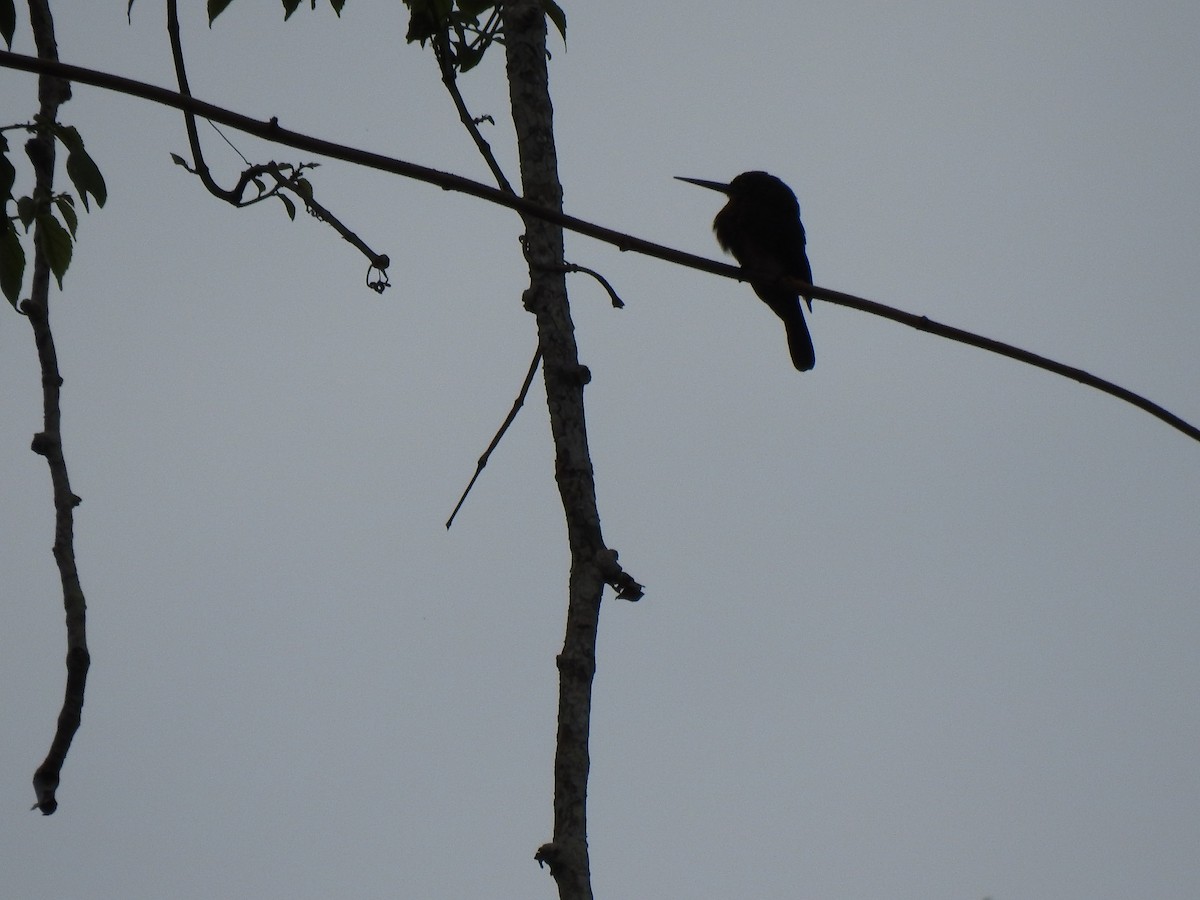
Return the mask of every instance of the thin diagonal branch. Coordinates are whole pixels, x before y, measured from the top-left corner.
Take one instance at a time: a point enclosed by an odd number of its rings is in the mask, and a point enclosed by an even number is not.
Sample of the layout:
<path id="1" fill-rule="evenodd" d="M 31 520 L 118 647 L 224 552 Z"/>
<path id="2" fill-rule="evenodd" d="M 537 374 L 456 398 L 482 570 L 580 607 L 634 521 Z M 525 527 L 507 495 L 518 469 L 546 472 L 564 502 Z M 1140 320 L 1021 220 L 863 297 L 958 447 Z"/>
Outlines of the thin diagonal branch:
<path id="1" fill-rule="evenodd" d="M 901 323 L 922 331 L 982 349 L 1068 378 L 1120 399 L 1145 411 L 1195 440 L 1200 441 L 1200 429 L 1155 403 L 1127 389 L 1075 367 L 1070 366 L 1003 342 L 988 338 L 968 331 L 849 294 L 808 286 L 796 281 L 797 286 L 803 285 L 803 290 L 811 290 L 814 297 Z"/>
<path id="2" fill-rule="evenodd" d="M 433 39 L 434 55 L 439 67 L 443 83 L 451 97 L 463 125 L 468 132 L 501 190 L 516 197 L 516 192 L 505 175 L 489 144 L 480 132 L 477 120 L 469 112 L 457 84 L 457 72 L 447 29 Z M 535 353 L 526 376 L 509 413 L 490 443 L 477 462 L 477 467 L 447 521 L 445 528 L 449 529 L 491 456 L 523 405 L 541 359 L 540 347 Z"/>
<path id="3" fill-rule="evenodd" d="M 146 83 L 103 72 L 0 50 L 0 67 L 56 75 L 76 83 L 88 84 L 194 113 L 267 140 L 298 149 L 428 183 L 515 210 L 523 216 L 537 218 L 614 246 L 700 271 L 737 280 L 747 280 L 747 274 L 738 267 L 661 245 L 569 215 L 535 202 L 453 174 L 285 129 L 274 119 L 265 122 Z M 807 287 L 804 294 L 883 317 L 1016 359 L 1076 380 L 1137 406 L 1191 438 L 1200 442 L 1200 429 L 1145 398 L 1099 378 L 1020 349 L 849 294 L 815 286 Z"/>
<path id="4" fill-rule="evenodd" d="M 288 189 L 297 194 L 305 205 L 308 212 L 319 221 L 326 223 L 370 261 L 372 267 L 381 271 L 386 280 L 386 271 L 390 263 L 389 255 L 377 253 L 351 230 L 331 211 L 316 200 L 311 191 L 307 191 L 297 188 L 294 178 L 289 179 L 283 175 L 277 162 L 267 165 L 267 173 L 275 178 L 279 187 Z"/>
<path id="5" fill-rule="evenodd" d="M 516 196 L 515 192 L 495 157 L 490 145 L 482 135 L 476 119 L 471 115 L 457 86 L 457 73 L 452 58 L 448 33 L 444 31 L 433 40 L 433 47 L 435 58 L 438 63 L 443 83 L 450 95 L 463 125 L 467 130 L 501 190 Z"/>
<path id="6" fill-rule="evenodd" d="M 55 734 L 46 757 L 32 778 L 37 802 L 33 807 L 50 816 L 57 808 L 56 793 L 65 759 L 80 724 L 90 658 L 86 637 L 86 604 L 76 565 L 73 540 L 73 511 L 81 499 L 72 492 L 62 447 L 60 394 L 63 381 L 58 368 L 55 344 L 49 321 L 50 266 L 40 236 L 42 225 L 35 226 L 35 254 L 30 297 L 20 307 L 32 326 L 42 374 L 43 398 L 43 430 L 34 436 L 31 449 L 46 459 L 50 470 L 55 510 L 55 535 L 53 554 L 59 570 L 67 628 L 66 686 Z M 35 172 L 34 199 L 39 208 L 47 207 L 52 196 L 55 161 L 55 139 L 49 128 L 41 128 L 25 146 Z M 30 20 L 39 56 L 56 60 L 57 51 L 52 18 L 47 0 L 29 0 Z M 55 122 L 59 106 L 71 98 L 70 84 L 52 75 L 42 75 L 39 81 L 40 114 L 44 123 Z"/>
<path id="7" fill-rule="evenodd" d="M 514 420 L 518 412 L 523 405 L 541 360 L 541 353 L 540 349 L 535 352 L 523 383 L 510 411 L 485 451 L 478 460 L 476 469 L 445 525 L 447 529 L 451 528 L 454 519 L 489 459 L 491 455 Z"/>

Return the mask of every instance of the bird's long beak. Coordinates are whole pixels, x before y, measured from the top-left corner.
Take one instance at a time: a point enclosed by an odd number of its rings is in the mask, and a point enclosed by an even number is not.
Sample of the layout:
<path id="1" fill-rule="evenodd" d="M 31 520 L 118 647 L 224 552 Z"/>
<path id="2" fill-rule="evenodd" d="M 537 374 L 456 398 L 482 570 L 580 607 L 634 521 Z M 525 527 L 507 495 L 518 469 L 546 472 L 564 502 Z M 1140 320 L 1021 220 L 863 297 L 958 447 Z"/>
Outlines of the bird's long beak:
<path id="1" fill-rule="evenodd" d="M 676 179 L 723 193 L 729 194 L 729 185 L 713 181 L 679 176 L 675 176 Z"/>

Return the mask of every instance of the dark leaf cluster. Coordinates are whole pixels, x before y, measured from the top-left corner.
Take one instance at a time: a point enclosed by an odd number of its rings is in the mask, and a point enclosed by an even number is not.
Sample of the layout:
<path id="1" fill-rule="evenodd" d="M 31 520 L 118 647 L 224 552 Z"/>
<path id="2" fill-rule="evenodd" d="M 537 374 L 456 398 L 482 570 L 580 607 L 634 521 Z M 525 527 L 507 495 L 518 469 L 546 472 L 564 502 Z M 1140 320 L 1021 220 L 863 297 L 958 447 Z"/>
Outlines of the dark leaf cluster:
<path id="1" fill-rule="evenodd" d="M 504 44 L 500 13 L 502 3 L 497 0 L 404 0 L 410 14 L 406 42 L 424 45 L 428 41 L 432 42 L 436 53 L 456 72 L 466 72 L 478 65 L 487 49 L 494 43 Z M 566 41 L 566 15 L 555 0 L 540 0 L 543 9 Z"/>
<path id="2" fill-rule="evenodd" d="M 210 26 L 215 19 L 231 4 L 234 0 L 208 0 L 207 5 L 208 17 Z M 282 0 L 285 21 L 300 7 L 303 0 Z M 329 0 L 331 7 L 339 17 L 347 0 Z M 310 8 L 316 10 L 317 0 L 310 0 Z"/>
<path id="3" fill-rule="evenodd" d="M 214 20 L 232 4 L 233 0 L 207 0 L 207 14 L 210 27 Z M 303 0 L 282 0 L 285 21 L 299 8 Z M 347 0 L 329 0 L 330 5 L 339 18 Z M 0 26 L 3 26 L 3 5 L 13 0 L 0 0 Z M 131 15 L 134 0 L 128 0 L 127 11 L 127 16 Z M 316 10 L 317 0 L 310 0 L 310 8 Z"/>
<path id="4" fill-rule="evenodd" d="M 15 32 L 16 17 L 15 4 L 14 0 L 0 0 L 0 35 L 4 40 L 8 48 L 11 50 L 12 42 Z"/>
<path id="5" fill-rule="evenodd" d="M 102 208 L 107 199 L 107 189 L 102 173 L 86 150 L 83 140 L 76 128 L 36 117 L 32 123 L 0 129 L 0 197 L 3 201 L 5 214 L 0 224 L 0 289 L 11 304 L 17 306 L 26 264 L 26 257 L 17 224 L 27 234 L 31 227 L 61 290 L 64 275 L 70 263 L 78 225 L 75 196 L 69 193 L 56 193 L 43 198 L 27 195 L 15 196 L 16 169 L 8 154 L 10 147 L 3 131 L 19 128 L 34 133 L 48 130 L 67 150 L 66 172 L 86 210 L 90 211 L 89 196 Z M 7 1 L 0 0 L 0 13 Z"/>

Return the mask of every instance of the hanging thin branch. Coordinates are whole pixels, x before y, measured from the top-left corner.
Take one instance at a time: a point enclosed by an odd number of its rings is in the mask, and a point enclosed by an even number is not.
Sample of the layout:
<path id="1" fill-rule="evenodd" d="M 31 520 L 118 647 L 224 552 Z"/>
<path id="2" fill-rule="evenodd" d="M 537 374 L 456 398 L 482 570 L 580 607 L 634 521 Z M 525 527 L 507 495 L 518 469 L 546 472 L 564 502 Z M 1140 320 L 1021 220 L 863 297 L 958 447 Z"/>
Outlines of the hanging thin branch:
<path id="1" fill-rule="evenodd" d="M 32 777 L 37 801 L 33 807 L 48 816 L 57 810 L 56 793 L 65 759 L 81 722 L 90 657 L 86 637 L 86 604 L 76 565 L 73 538 L 73 510 L 82 501 L 71 489 L 62 446 L 60 394 L 63 381 L 58 368 L 55 344 L 49 321 L 50 267 L 40 235 L 42 224 L 35 225 L 35 253 L 30 297 L 19 306 L 32 326 L 42 375 L 43 399 L 43 430 L 34 436 L 30 449 L 45 458 L 50 469 L 55 513 L 55 536 L 53 552 L 62 583 L 67 632 L 66 685 L 55 734 L 46 757 Z M 52 195 L 55 164 L 55 139 L 49 128 L 43 126 L 25 145 L 35 173 L 34 201 L 40 206 L 48 206 Z M 29 0 L 31 26 L 39 56 L 52 60 L 57 58 L 53 21 L 47 0 Z M 38 87 L 41 120 L 48 124 L 56 121 L 59 106 L 71 98 L 70 84 L 57 76 L 42 74 Z"/>

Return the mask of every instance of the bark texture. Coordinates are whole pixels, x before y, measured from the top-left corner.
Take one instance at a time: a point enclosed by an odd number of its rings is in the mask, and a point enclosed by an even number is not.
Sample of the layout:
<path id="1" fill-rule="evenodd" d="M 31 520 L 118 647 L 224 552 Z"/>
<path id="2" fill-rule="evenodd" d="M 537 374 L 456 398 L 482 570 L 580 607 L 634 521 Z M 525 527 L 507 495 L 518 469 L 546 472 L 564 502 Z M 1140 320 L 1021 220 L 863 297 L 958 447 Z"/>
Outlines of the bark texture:
<path id="1" fill-rule="evenodd" d="M 531 280 L 523 298 L 525 306 L 536 317 L 552 434 L 556 453 L 556 477 L 565 513 L 570 552 L 569 597 L 564 647 L 557 659 L 560 684 L 556 753 L 554 766 L 553 837 L 537 851 L 537 860 L 549 866 L 563 900 L 589 900 L 592 896 L 586 826 L 586 796 L 590 763 L 588 742 L 598 620 L 609 555 L 602 538 L 586 429 L 583 391 L 591 375 L 579 360 L 565 282 L 563 229 L 556 224 L 526 216 L 524 244 Z M 518 147 L 523 197 L 541 206 L 562 211 L 562 189 L 558 177 L 546 53 L 546 22 L 540 5 L 532 0 L 519 0 L 502 5 L 508 80 Z"/>

